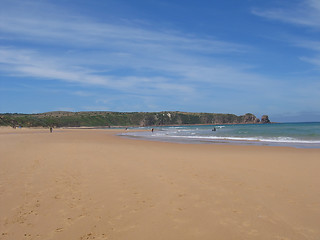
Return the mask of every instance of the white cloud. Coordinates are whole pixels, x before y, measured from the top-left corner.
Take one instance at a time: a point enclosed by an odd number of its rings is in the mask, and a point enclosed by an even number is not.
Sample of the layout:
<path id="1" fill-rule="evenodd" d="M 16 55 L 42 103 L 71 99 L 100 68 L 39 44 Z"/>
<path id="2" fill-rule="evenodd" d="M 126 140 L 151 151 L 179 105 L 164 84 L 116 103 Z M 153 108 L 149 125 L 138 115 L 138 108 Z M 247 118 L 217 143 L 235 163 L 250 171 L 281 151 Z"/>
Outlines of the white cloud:
<path id="1" fill-rule="evenodd" d="M 303 48 L 310 50 L 311 50 L 312 56 L 303 56 L 298 59 L 311 64 L 315 66 L 316 66 L 317 70 L 320 70 L 320 41 L 310 40 L 305 39 L 297 38 L 295 39 L 294 37 L 289 39 L 289 41 L 291 41 L 293 45 L 298 47 Z"/>
<path id="2" fill-rule="evenodd" d="M 198 38 L 194 36 L 186 36 L 177 32 L 167 31 L 159 31 L 148 29 L 125 22 L 120 23 L 98 22 L 91 19 L 70 14 L 61 14 L 61 9 L 51 4 L 46 5 L 42 2 L 37 8 L 36 14 L 29 9 L 32 6 L 26 5 L 24 9 L 15 9 L 3 10 L 0 16 L 0 31 L 6 33 L 7 38 L 14 39 L 17 35 L 25 41 L 38 42 L 45 44 L 50 44 L 68 46 L 77 46 L 86 47 L 90 49 L 104 49 L 108 50 L 121 49 L 133 51 L 135 48 L 153 51 L 157 48 L 171 48 L 182 51 L 191 51 L 207 53 L 242 52 L 246 50 L 243 45 L 207 38 Z M 51 15 L 46 15 L 47 9 L 56 12 Z"/>
<path id="3" fill-rule="evenodd" d="M 314 70 L 319 70 L 320 64 L 320 43 L 318 39 L 318 30 L 320 30 L 320 0 L 302 0 L 299 4 L 287 6 L 287 8 L 280 9 L 266 10 L 253 10 L 253 14 L 262 17 L 274 20 L 280 21 L 294 25 L 303 27 L 307 28 L 311 28 L 317 31 L 309 31 L 302 34 L 296 33 L 288 35 L 281 39 L 288 42 L 292 46 L 312 50 L 308 53 L 315 55 L 313 56 L 300 56 L 299 59 L 303 61 L 312 64 L 318 68 Z"/>
<path id="4" fill-rule="evenodd" d="M 19 9 L 4 6 L 0 12 L 0 32 L 12 45 L 0 46 L 0 74 L 27 78 L 31 77 L 41 80 L 62 81 L 79 85 L 85 88 L 101 88 L 111 90 L 120 95 L 127 94 L 133 98 L 137 96 L 140 102 L 148 103 L 150 110 L 159 106 L 154 99 L 161 96 L 174 102 L 189 104 L 197 99 L 201 102 L 217 103 L 215 96 L 219 94 L 219 89 L 226 89 L 233 94 L 238 93 L 238 99 L 244 102 L 249 98 L 255 101 L 263 97 L 282 99 L 278 95 L 284 94 L 280 90 L 285 84 L 277 79 L 271 79 L 256 73 L 254 67 L 245 63 L 234 62 L 230 59 L 234 56 L 240 56 L 254 50 L 250 47 L 231 42 L 218 40 L 212 37 L 191 36 L 180 32 L 168 30 L 161 30 L 127 22 L 103 22 L 74 15 L 44 1 L 23 1 Z M 104 99 L 109 107 L 115 101 L 113 95 L 102 98 L 100 94 L 97 99 Z M 133 108 L 132 103 L 122 99 L 122 106 L 129 105 Z M 73 94 L 86 96 L 85 92 L 78 91 Z M 231 107 L 234 100 L 229 100 Z M 100 105 L 104 106 L 104 102 L 99 102 Z"/>
<path id="5" fill-rule="evenodd" d="M 87 97 L 95 95 L 94 94 L 90 92 L 86 91 L 75 91 L 73 92 L 72 93 L 72 94 L 83 97 Z"/>
<path id="6" fill-rule="evenodd" d="M 286 8 L 267 10 L 263 10 L 253 9 L 252 13 L 261 17 L 275 20 L 279 20 L 288 23 L 316 28 L 320 28 L 320 2 L 317 0 L 303 0 L 298 5 L 290 4 Z"/>
<path id="7" fill-rule="evenodd" d="M 242 54 L 251 48 L 239 44 L 208 38 L 201 38 L 171 31 L 157 31 L 126 23 L 99 22 L 69 13 L 67 15 L 63 10 L 48 2 L 26 1 L 18 8 L 12 7 L 16 4 L 5 1 L 4 7 L 1 11 L 0 18 L 0 32 L 13 42 L 18 42 L 21 47 L 0 46 L 0 70 L 10 76 L 31 77 L 97 86 L 124 91 L 130 91 L 147 94 L 166 94 L 171 93 L 192 94 L 195 85 L 200 82 L 226 85 L 239 82 L 234 76 L 243 75 L 242 69 L 230 65 L 217 64 L 216 56 L 223 54 Z M 247 80 L 257 76 L 246 75 Z M 250 85 L 252 81 L 245 82 L 241 85 Z"/>
<path id="8" fill-rule="evenodd" d="M 242 67 L 236 66 L 232 63 L 218 63 L 218 57 L 222 54 L 242 54 L 251 48 L 242 45 L 210 38 L 201 38 L 171 31 L 158 31 L 128 24 L 99 22 L 70 14 L 59 14 L 60 10 L 53 5 L 43 2 L 37 6 L 37 15 L 32 9 L 34 2 L 27 1 L 20 10 L 9 9 L 0 15 L 0 31 L 14 41 L 24 40 L 23 47 L 0 47 L 0 69 L 7 74 L 12 76 L 31 77 L 97 86 L 123 91 L 129 91 L 146 94 L 194 94 L 195 86 L 202 82 L 209 85 L 216 84 L 226 87 L 253 87 L 259 83 L 260 76 L 248 73 Z M 50 14 L 46 15 L 45 9 L 50 9 Z M 34 47 L 35 43 L 40 47 Z"/>
<path id="9" fill-rule="evenodd" d="M 301 60 L 312 64 L 318 67 L 319 70 L 320 68 L 320 56 L 316 56 L 318 57 L 309 58 L 311 57 L 302 57 L 300 58 Z"/>

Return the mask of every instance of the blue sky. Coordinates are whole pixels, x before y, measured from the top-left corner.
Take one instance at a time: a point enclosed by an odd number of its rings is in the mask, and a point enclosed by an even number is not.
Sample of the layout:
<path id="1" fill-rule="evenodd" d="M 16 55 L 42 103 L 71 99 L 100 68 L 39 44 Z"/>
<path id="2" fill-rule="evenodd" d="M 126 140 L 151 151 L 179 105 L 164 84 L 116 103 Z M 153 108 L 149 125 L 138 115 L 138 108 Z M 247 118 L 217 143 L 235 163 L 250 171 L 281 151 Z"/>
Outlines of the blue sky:
<path id="1" fill-rule="evenodd" d="M 0 0 L 0 112 L 10 112 L 33 113 L 59 110 L 72 111 L 172 111 L 207 112 L 244 114 L 250 112 L 260 116 L 267 113 L 272 121 L 320 121 L 320 0 L 234 0 L 218 1 L 164 0 L 160 1 L 150 0 L 68 0 Z"/>

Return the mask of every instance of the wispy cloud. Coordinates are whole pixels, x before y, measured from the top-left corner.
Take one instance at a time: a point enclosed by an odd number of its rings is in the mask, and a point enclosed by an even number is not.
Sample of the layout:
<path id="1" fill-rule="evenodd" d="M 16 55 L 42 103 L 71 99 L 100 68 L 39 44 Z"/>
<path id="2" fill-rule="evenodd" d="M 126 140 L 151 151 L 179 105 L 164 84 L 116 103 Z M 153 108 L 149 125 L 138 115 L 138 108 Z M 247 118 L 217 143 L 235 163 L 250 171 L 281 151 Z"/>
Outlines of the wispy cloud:
<path id="1" fill-rule="evenodd" d="M 317 0 L 302 0 L 299 4 L 295 5 L 296 4 L 291 4 L 285 7 L 286 8 L 268 10 L 254 9 L 252 13 L 259 16 L 270 19 L 283 21 L 284 22 L 299 25 L 311 27 L 320 28 L 320 2 Z"/>
<path id="2" fill-rule="evenodd" d="M 223 99 L 230 107 L 244 105 L 251 101 L 257 110 L 260 105 L 253 103 L 265 99 L 277 102 L 284 93 L 281 89 L 288 91 L 291 87 L 279 80 L 259 74 L 254 65 L 245 61 L 247 55 L 255 49 L 251 47 L 231 41 L 225 41 L 209 36 L 192 35 L 172 29 L 166 29 L 155 26 L 145 25 L 138 22 L 107 20 L 99 21 L 95 19 L 78 15 L 58 7 L 48 1 L 26 0 L 22 2 L 13 0 L 3 0 L 0 12 L 0 36 L 3 40 L 0 44 L 0 75 L 7 76 L 25 78 L 27 83 L 28 78 L 56 82 L 63 82 L 82 87 L 70 90 L 71 94 L 81 97 L 89 97 L 92 91 L 95 98 L 90 108 L 94 110 L 94 104 L 98 105 L 98 109 L 127 110 L 163 110 L 158 102 L 165 102 L 167 107 L 175 110 L 180 106 L 190 106 L 196 102 L 215 106 L 217 111 L 229 111 L 225 106 L 218 108 L 218 100 Z M 255 11 L 256 15 L 271 18 L 271 13 Z M 108 94 L 96 93 L 96 89 L 104 89 Z M 241 56 L 242 62 L 235 61 Z M 233 96 L 228 98 L 227 93 Z"/>
<path id="3" fill-rule="evenodd" d="M 95 95 L 94 94 L 90 92 L 86 91 L 75 91 L 73 92 L 72 93 L 72 94 L 83 97 L 87 97 Z"/>
<path id="4" fill-rule="evenodd" d="M 304 27 L 306 29 L 312 29 L 313 31 L 304 32 L 304 34 L 298 33 L 285 35 L 279 40 L 288 42 L 292 46 L 306 49 L 311 50 L 308 54 L 313 56 L 301 56 L 297 58 L 303 61 L 309 63 L 317 67 L 316 69 L 319 70 L 320 64 L 320 42 L 318 39 L 318 35 L 320 28 L 320 1 L 316 0 L 303 0 L 296 4 L 291 4 L 287 6 L 280 9 L 264 10 L 260 10 L 256 9 L 251 12 L 258 16 L 269 19 L 273 20 L 280 21 L 290 24 L 294 26 Z"/>
<path id="5" fill-rule="evenodd" d="M 0 16 L 0 32 L 17 42 L 24 40 L 20 48 L 7 46 L 0 47 L 0 69 L 11 76 L 32 77 L 40 79 L 49 79 L 89 85 L 96 85 L 121 91 L 128 91 L 147 94 L 163 94 L 174 93 L 193 94 L 196 85 L 202 82 L 209 85 L 217 85 L 229 88 L 233 86 L 252 88 L 259 83 L 260 76 L 246 72 L 246 66 L 236 66 L 231 62 L 221 62 L 218 57 L 225 54 L 243 54 L 251 48 L 239 44 L 205 37 L 201 38 L 180 33 L 176 31 L 168 30 L 157 31 L 132 24 L 124 23 L 103 23 L 74 15 L 59 14 L 60 9 L 53 5 L 46 5 L 42 1 L 38 15 L 28 9 L 32 7 L 32 2 L 26 1 L 30 5 L 26 4 L 19 11 L 11 9 L 2 12 Z M 44 17 L 45 9 L 55 13 Z M 34 43 L 41 43 L 40 48 L 34 48 Z"/>
<path id="6" fill-rule="evenodd" d="M 303 39 L 296 39 L 293 43 L 295 46 L 307 49 L 312 51 L 312 56 L 304 56 L 300 57 L 300 60 L 311 64 L 315 66 L 317 70 L 320 70 L 320 41 L 309 40 Z"/>
<path id="7" fill-rule="evenodd" d="M 14 38 L 18 35 L 23 41 L 40 42 L 43 44 L 50 44 L 76 47 L 77 46 L 86 47 L 90 49 L 98 49 L 111 50 L 119 48 L 125 50 L 136 48 L 138 52 L 142 47 L 144 50 L 159 48 L 175 49 L 175 51 L 190 51 L 207 53 L 240 52 L 245 51 L 245 47 L 239 44 L 207 38 L 198 38 L 194 36 L 186 36 L 175 31 L 169 30 L 164 30 L 158 31 L 150 29 L 125 21 L 115 23 L 109 22 L 98 22 L 91 19 L 76 15 L 72 13 L 65 14 L 61 14 L 62 9 L 48 3 L 41 3 L 37 2 L 39 11 L 35 14 L 31 9 L 32 5 L 25 4 L 25 8 L 18 10 L 16 8 L 3 10 L 0 16 L 0 30 L 5 33 L 8 38 Z M 55 14 L 49 15 L 45 14 L 48 9 Z"/>

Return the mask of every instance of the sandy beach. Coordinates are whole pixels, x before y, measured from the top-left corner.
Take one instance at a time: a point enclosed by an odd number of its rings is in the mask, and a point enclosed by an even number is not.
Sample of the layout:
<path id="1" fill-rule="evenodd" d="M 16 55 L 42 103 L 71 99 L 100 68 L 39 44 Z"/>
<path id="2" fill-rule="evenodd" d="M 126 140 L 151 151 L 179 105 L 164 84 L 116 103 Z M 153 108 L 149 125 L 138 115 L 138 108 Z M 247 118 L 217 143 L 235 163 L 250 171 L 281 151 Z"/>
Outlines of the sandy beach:
<path id="1" fill-rule="evenodd" d="M 221 240 L 242 239 L 289 240 L 320 239 L 320 149 L 300 149 L 281 147 L 243 146 L 204 144 L 187 144 L 155 142 L 123 138 L 114 135 L 122 130 L 56 129 L 49 134 L 49 129 L 20 129 L 0 128 L 0 239 L 6 240 L 33 239 L 68 239 L 162 240 L 217 239 Z"/>

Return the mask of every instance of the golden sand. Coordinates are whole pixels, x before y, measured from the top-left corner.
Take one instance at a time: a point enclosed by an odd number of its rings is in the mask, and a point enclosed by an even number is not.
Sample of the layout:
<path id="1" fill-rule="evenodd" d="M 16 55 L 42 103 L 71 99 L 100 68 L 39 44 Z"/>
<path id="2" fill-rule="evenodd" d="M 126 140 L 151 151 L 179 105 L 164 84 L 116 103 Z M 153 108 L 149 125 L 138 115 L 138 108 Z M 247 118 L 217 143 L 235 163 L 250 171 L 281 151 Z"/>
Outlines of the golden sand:
<path id="1" fill-rule="evenodd" d="M 0 128 L 0 239 L 8 240 L 31 239 L 67 239 L 162 240 L 215 239 L 219 240 L 242 239 L 290 239 L 303 240 L 320 239 L 320 149 L 300 149 L 280 147 L 209 145 L 204 145 L 152 142 L 122 138 L 115 135 L 115 130 L 63 130 L 55 129 L 51 135 L 48 129 L 16 129 Z"/>

